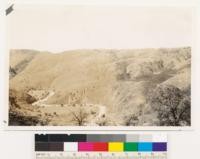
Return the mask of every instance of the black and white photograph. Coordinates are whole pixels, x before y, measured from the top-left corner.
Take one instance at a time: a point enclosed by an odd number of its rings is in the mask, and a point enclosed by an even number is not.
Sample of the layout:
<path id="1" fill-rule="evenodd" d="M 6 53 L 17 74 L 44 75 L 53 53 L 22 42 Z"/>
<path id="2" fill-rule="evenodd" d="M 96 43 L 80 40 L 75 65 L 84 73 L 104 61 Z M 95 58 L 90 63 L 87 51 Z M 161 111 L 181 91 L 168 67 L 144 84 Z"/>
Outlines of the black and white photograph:
<path id="1" fill-rule="evenodd" d="M 123 126 L 127 127 L 150 126 L 177 126 L 182 127 L 187 126 L 191 126 L 191 63 L 193 40 L 193 15 L 192 8 L 188 7 L 168 7 L 156 6 L 152 7 L 132 6 L 96 6 L 82 5 L 78 6 L 52 5 L 28 5 L 22 4 L 13 6 L 14 10 L 7 16 L 9 61 L 9 87 L 8 126 Z"/>

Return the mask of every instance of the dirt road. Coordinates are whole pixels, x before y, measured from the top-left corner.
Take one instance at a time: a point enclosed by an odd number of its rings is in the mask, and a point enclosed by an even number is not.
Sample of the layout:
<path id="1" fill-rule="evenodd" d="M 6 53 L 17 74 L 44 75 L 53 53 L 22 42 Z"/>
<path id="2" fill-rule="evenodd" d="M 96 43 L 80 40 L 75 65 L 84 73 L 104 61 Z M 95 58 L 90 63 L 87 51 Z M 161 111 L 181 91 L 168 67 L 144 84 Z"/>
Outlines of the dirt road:
<path id="1" fill-rule="evenodd" d="M 47 100 L 55 94 L 55 92 L 51 91 L 49 91 L 49 94 L 44 98 L 33 103 L 32 102 L 32 106 L 46 107 L 53 106 L 49 104 L 45 104 L 46 101 L 49 101 Z"/>

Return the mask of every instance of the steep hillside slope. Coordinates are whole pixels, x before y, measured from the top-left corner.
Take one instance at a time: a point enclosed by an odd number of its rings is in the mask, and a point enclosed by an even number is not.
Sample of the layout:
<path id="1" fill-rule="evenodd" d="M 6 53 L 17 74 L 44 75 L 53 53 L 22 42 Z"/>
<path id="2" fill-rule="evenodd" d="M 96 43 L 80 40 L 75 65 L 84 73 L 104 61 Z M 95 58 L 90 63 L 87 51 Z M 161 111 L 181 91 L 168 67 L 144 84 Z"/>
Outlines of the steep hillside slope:
<path id="1" fill-rule="evenodd" d="M 97 112 L 106 109 L 106 113 L 98 120 L 102 121 L 106 124 L 125 125 L 127 116 L 133 114 L 138 116 L 136 125 L 153 124 L 153 121 L 156 120 L 156 115 L 153 111 L 148 111 L 148 106 L 147 101 L 149 93 L 161 85 L 172 85 L 184 91 L 190 87 L 191 61 L 191 50 L 188 46 L 187 48 L 161 49 L 110 50 L 80 50 L 68 51 L 60 53 L 55 53 L 20 50 L 12 50 L 10 56 L 10 66 L 16 73 L 10 81 L 10 89 L 30 95 L 39 100 L 46 97 L 49 99 L 42 102 L 43 106 L 52 106 L 49 110 L 46 108 L 40 108 L 43 113 L 47 112 L 54 107 L 55 114 L 58 105 L 67 108 L 61 108 L 60 116 L 55 117 L 54 122 L 49 124 L 67 125 L 71 122 L 69 117 L 73 118 L 73 110 L 77 110 L 79 106 L 85 106 L 89 111 L 92 107 L 96 110 L 91 111 L 99 118 Z M 87 115 L 89 116 L 85 123 L 87 126 L 87 120 L 96 119 L 91 115 Z M 64 123 L 56 123 L 58 117 Z M 68 115 L 67 119 L 63 120 L 67 113 Z M 53 95 L 48 97 L 48 92 Z M 149 116 L 155 119 L 149 120 Z M 99 122 L 95 121 L 94 124 Z"/>
<path id="2" fill-rule="evenodd" d="M 10 76 L 11 78 L 15 76 L 17 74 L 24 70 L 26 66 L 30 63 L 37 54 L 38 53 L 39 53 L 38 51 L 30 50 L 11 50 L 10 53 Z"/>

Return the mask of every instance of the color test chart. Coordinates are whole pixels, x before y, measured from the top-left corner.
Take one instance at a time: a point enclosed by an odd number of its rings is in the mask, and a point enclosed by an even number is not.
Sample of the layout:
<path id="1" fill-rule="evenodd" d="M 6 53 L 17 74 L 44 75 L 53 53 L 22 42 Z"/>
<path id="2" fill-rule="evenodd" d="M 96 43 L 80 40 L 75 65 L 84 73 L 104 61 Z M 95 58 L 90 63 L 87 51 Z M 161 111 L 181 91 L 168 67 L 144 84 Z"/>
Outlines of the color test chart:
<path id="1" fill-rule="evenodd" d="M 121 134 L 73 134 L 69 135 L 65 134 L 35 134 L 35 158 L 38 159 L 167 159 L 167 134 L 125 134 L 127 135 Z"/>

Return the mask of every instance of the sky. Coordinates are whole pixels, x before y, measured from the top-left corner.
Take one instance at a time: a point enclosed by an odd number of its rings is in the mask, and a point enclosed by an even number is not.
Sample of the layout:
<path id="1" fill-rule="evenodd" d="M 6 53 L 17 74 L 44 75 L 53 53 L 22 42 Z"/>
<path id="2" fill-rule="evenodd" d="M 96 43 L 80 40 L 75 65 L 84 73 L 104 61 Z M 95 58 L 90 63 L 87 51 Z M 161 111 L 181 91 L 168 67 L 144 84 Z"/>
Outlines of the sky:
<path id="1" fill-rule="evenodd" d="M 146 48 L 176 47 L 191 46 L 193 42 L 192 32 L 193 30 L 193 16 L 191 8 L 177 7 L 153 7 L 107 6 L 68 6 L 54 5 L 50 6 L 38 5 L 34 5 L 30 6 L 26 5 L 16 5 L 13 12 L 7 17 L 8 35 L 9 49 L 31 49 L 44 51 L 59 52 L 77 49 L 123 49 Z"/>

